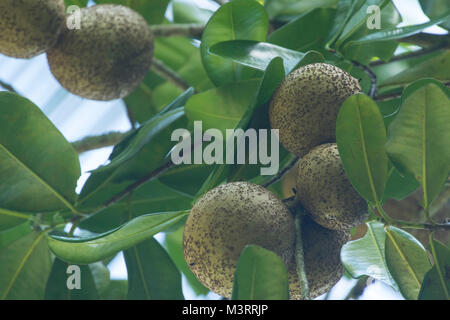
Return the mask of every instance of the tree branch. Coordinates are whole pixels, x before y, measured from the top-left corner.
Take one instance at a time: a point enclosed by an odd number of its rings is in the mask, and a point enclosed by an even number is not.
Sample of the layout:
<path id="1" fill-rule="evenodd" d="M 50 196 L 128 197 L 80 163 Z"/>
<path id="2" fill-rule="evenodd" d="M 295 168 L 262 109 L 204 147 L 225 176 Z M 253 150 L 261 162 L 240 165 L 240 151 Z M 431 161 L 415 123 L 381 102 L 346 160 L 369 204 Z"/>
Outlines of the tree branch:
<path id="1" fill-rule="evenodd" d="M 371 81 L 371 86 L 368 93 L 368 96 L 372 98 L 374 97 L 376 91 L 376 87 L 377 79 L 376 74 L 368 67 L 358 62 L 359 61 L 352 60 L 351 62 L 356 66 L 363 70 L 369 77 Z"/>
<path id="2" fill-rule="evenodd" d="M 18 94 L 18 93 L 13 86 L 1 80 L 0 81 L 0 87 L 3 87 L 5 90 Z"/>
<path id="3" fill-rule="evenodd" d="M 159 25 L 155 25 L 151 26 L 151 28 L 155 37 L 183 36 L 184 37 L 192 37 L 201 35 L 206 25 L 200 24 L 161 24 Z"/>
<path id="4" fill-rule="evenodd" d="M 166 79 L 184 91 L 191 87 L 190 86 L 187 82 L 180 77 L 177 73 L 168 67 L 161 61 L 155 58 L 153 58 L 152 63 L 150 67 L 150 69 L 162 77 Z"/>
<path id="5" fill-rule="evenodd" d="M 84 152 L 101 148 L 110 146 L 115 145 L 120 142 L 123 138 L 129 134 L 129 132 L 112 132 L 97 136 L 89 136 L 78 141 L 73 142 L 72 145 L 76 151 L 80 154 Z"/>
<path id="6" fill-rule="evenodd" d="M 275 183 L 281 179 L 289 170 L 293 168 L 299 159 L 299 157 L 295 157 L 289 164 L 277 173 L 277 175 L 270 179 L 270 180 L 263 184 L 261 185 L 265 188 L 269 187 L 271 184 Z"/>

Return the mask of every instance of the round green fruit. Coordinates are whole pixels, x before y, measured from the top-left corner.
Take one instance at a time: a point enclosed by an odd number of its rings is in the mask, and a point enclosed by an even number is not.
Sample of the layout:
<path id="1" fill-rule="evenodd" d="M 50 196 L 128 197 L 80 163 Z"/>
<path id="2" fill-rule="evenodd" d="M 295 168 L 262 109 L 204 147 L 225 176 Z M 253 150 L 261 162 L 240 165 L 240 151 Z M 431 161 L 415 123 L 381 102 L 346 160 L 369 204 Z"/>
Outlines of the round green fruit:
<path id="1" fill-rule="evenodd" d="M 152 60 L 154 47 L 153 34 L 145 19 L 132 9 L 119 5 L 98 5 L 80 9 L 80 28 L 70 29 L 66 27 L 63 29 L 56 45 L 46 53 L 51 71 L 64 88 L 77 95 L 86 98 L 96 100 L 110 100 L 122 98 L 128 95 L 141 83 L 148 71 Z"/>
<path id="2" fill-rule="evenodd" d="M 344 100 L 350 96 L 361 91 L 359 81 L 343 70 L 335 66 L 323 63 L 316 63 L 301 67 L 291 72 L 283 81 L 275 92 L 270 103 L 269 116 L 272 129 L 279 129 L 279 141 L 289 151 L 301 157 L 314 147 L 323 143 L 335 141 L 336 120 L 339 109 Z"/>
<path id="3" fill-rule="evenodd" d="M 65 19 L 65 7 L 64 0 L 0 0 L 0 53 L 16 58 L 31 58 L 44 52 L 54 45 L 63 26 Z"/>
<path id="4" fill-rule="evenodd" d="M 218 187 L 206 193 L 193 207 L 185 225 L 183 241 L 184 255 L 188 265 L 199 281 L 214 292 L 225 297 L 230 297 L 232 292 L 234 274 L 240 254 L 245 246 L 251 244 L 258 245 L 274 252 L 288 265 L 293 261 L 295 241 L 295 230 L 293 218 L 290 212 L 280 199 L 266 189 L 258 185 L 245 182 L 233 182 Z"/>
<path id="5" fill-rule="evenodd" d="M 301 203 L 315 221 L 319 224 L 326 228 L 334 230 L 347 230 L 364 222 L 368 217 L 368 209 L 366 201 L 360 196 L 349 181 L 342 164 L 336 144 L 331 143 L 321 145 L 312 149 L 309 153 L 300 160 L 296 186 L 297 196 Z"/>
<path id="6" fill-rule="evenodd" d="M 315 298 L 327 292 L 340 280 L 344 273 L 344 268 L 340 260 L 340 253 L 342 246 L 350 240 L 350 233 L 347 231 L 340 231 L 330 230 L 323 227 L 314 222 L 310 217 L 306 215 L 302 219 L 302 239 L 304 250 L 304 259 L 305 269 L 310 291 L 310 297 Z M 289 268 L 290 288 L 291 299 L 302 299 L 298 277 L 294 266 Z"/>

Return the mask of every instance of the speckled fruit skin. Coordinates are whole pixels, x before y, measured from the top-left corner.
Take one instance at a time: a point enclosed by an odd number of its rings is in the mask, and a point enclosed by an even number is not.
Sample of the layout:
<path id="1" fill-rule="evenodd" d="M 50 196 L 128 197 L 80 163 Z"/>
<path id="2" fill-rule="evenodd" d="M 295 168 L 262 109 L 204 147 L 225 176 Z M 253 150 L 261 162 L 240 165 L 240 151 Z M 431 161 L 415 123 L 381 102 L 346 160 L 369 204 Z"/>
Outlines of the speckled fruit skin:
<path id="1" fill-rule="evenodd" d="M 184 255 L 187 263 L 192 271 L 201 282 L 212 291 L 225 297 L 230 297 L 232 292 L 234 273 L 240 253 L 246 245 L 253 244 L 261 246 L 278 254 L 287 265 L 293 261 L 295 238 L 295 228 L 292 215 L 282 201 L 269 191 L 258 185 L 245 182 L 233 182 L 218 187 L 206 193 L 193 207 L 185 225 L 183 241 Z"/>
<path id="2" fill-rule="evenodd" d="M 324 63 L 316 63 L 301 67 L 291 72 L 283 81 L 275 92 L 270 103 L 269 114 L 272 129 L 279 129 L 279 141 L 290 152 L 302 157 L 312 148 L 323 143 L 335 141 L 336 120 L 339 109 L 344 100 L 350 96 L 361 91 L 358 80 L 340 68 Z"/>
<path id="3" fill-rule="evenodd" d="M 48 61 L 53 74 L 63 87 L 74 94 L 89 99 L 106 101 L 125 97 L 139 85 L 147 73 L 152 60 L 154 47 L 153 34 L 145 19 L 132 9 L 119 5 L 98 5 L 81 9 L 81 28 L 69 30 L 66 26 L 62 31 L 56 46 L 47 52 Z"/>
<path id="4" fill-rule="evenodd" d="M 311 298 L 315 298 L 327 292 L 340 280 L 344 273 L 344 268 L 340 261 L 340 253 L 342 246 L 350 240 L 350 233 L 347 231 L 340 231 L 330 230 L 323 227 L 314 222 L 310 217 L 306 216 L 302 220 L 302 239 L 304 250 L 304 260 Z M 289 267 L 290 291 L 290 298 L 296 300 L 302 298 L 297 274 L 294 266 Z"/>
<path id="5" fill-rule="evenodd" d="M 59 33 L 63 26 L 65 18 L 65 7 L 64 0 L 0 0 L 0 53 L 16 58 L 31 58 L 44 52 L 55 44 Z"/>
<path id="6" fill-rule="evenodd" d="M 342 164 L 337 147 L 336 143 L 330 143 L 321 145 L 312 149 L 308 154 L 301 159 L 297 178 L 297 197 L 308 212 L 315 221 L 326 228 L 334 230 L 347 230 L 364 222 L 368 217 L 368 209 L 366 201 L 358 194 L 349 181 Z"/>

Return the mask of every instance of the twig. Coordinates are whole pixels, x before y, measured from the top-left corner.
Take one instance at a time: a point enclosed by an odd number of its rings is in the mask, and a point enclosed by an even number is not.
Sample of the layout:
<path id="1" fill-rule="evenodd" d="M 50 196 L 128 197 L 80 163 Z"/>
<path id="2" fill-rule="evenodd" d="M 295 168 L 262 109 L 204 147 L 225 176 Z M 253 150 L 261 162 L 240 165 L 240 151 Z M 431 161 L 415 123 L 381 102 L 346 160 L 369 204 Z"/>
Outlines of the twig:
<path id="1" fill-rule="evenodd" d="M 79 154 L 88 151 L 97 149 L 114 145 L 120 142 L 123 138 L 129 134 L 129 132 L 112 132 L 97 136 L 90 136 L 82 139 L 78 141 L 73 142 L 72 145 Z"/>
<path id="2" fill-rule="evenodd" d="M 367 286 L 367 281 L 369 277 L 367 276 L 363 276 L 359 278 L 356 283 L 344 299 L 344 300 L 348 300 L 352 299 L 356 300 L 363 294 L 365 289 Z"/>
<path id="3" fill-rule="evenodd" d="M 184 91 L 186 91 L 191 86 L 180 77 L 177 73 L 168 67 L 161 61 L 155 58 L 153 58 L 152 63 L 150 67 L 150 69 L 156 73 L 169 81 Z"/>
<path id="4" fill-rule="evenodd" d="M 134 183 L 130 185 L 124 190 L 116 195 L 112 197 L 106 202 L 105 203 L 103 207 L 107 207 L 119 201 L 139 187 L 144 184 L 156 178 L 171 168 L 175 166 L 175 165 L 172 161 L 168 161 L 167 163 L 151 172 Z"/>
<path id="5" fill-rule="evenodd" d="M 162 24 L 160 25 L 155 25 L 151 26 L 151 28 L 155 37 L 183 36 L 184 37 L 192 37 L 201 35 L 206 25 L 200 24 Z"/>
<path id="6" fill-rule="evenodd" d="M 296 233 L 295 248 L 295 253 L 296 269 L 299 280 L 300 286 L 300 293 L 303 300 L 310 300 L 310 294 L 308 280 L 306 274 L 304 258 L 304 251 L 302 237 L 302 219 L 303 213 L 298 207 L 295 211 L 295 217 L 294 217 Z"/>
<path id="7" fill-rule="evenodd" d="M 277 173 L 277 175 L 270 179 L 270 180 L 263 184 L 261 185 L 265 188 L 269 187 L 271 184 L 275 183 L 281 179 L 289 170 L 293 168 L 299 159 L 299 157 L 295 157 L 289 164 Z"/>
<path id="8" fill-rule="evenodd" d="M 6 90 L 17 94 L 18 93 L 13 86 L 1 80 L 0 81 L 0 87 L 2 87 Z"/>
<path id="9" fill-rule="evenodd" d="M 372 98 L 373 98 L 375 94 L 377 78 L 376 75 L 369 67 L 362 64 L 357 61 L 353 60 L 351 62 L 356 66 L 364 71 L 369 77 L 371 81 L 371 86 L 369 90 L 368 95 L 369 96 Z"/>

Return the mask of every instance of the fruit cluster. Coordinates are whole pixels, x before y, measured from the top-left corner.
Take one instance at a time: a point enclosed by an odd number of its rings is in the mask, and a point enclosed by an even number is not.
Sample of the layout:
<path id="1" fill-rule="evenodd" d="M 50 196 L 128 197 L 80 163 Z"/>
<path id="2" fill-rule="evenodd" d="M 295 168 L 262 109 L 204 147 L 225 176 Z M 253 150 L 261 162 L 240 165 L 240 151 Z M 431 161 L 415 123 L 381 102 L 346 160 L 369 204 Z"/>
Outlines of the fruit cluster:
<path id="1" fill-rule="evenodd" d="M 345 173 L 335 141 L 336 118 L 341 105 L 346 98 L 361 91 L 358 81 L 346 72 L 332 65 L 317 62 L 292 71 L 278 87 L 271 100 L 269 114 L 272 128 L 279 129 L 279 140 L 288 151 L 302 157 L 298 164 L 298 175 L 296 181 L 296 203 L 300 203 L 306 213 L 302 220 L 302 238 L 305 268 L 312 299 L 330 290 L 343 275 L 344 269 L 340 261 L 340 249 L 350 238 L 350 229 L 362 223 L 367 217 L 367 204 L 353 188 Z M 205 194 L 193 207 L 185 225 L 183 245 L 186 260 L 192 271 L 204 285 L 222 296 L 230 297 L 233 285 L 233 275 L 242 249 L 249 244 L 259 245 L 278 254 L 286 264 L 290 280 L 290 298 L 301 299 L 302 295 L 296 271 L 295 253 L 295 229 L 293 216 L 287 206 L 266 188 L 247 182 L 233 182 L 218 187 Z"/>
<path id="2" fill-rule="evenodd" d="M 132 9 L 119 5 L 97 5 L 81 9 L 72 15 L 66 17 L 64 0 L 1 0 L 0 5 L 0 53 L 17 58 L 31 58 L 46 51 L 51 72 L 64 88 L 81 97 L 96 100 L 111 100 L 125 97 L 139 85 L 147 73 L 152 60 L 154 47 L 153 34 L 145 19 Z M 66 23 L 70 19 L 79 19 L 76 24 Z"/>

